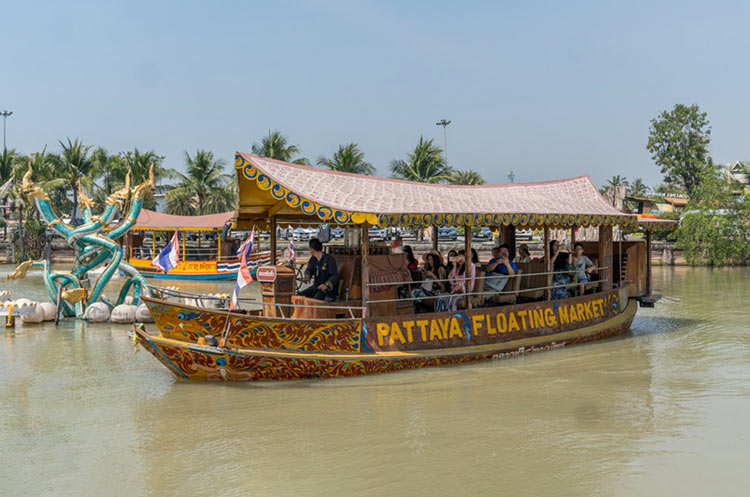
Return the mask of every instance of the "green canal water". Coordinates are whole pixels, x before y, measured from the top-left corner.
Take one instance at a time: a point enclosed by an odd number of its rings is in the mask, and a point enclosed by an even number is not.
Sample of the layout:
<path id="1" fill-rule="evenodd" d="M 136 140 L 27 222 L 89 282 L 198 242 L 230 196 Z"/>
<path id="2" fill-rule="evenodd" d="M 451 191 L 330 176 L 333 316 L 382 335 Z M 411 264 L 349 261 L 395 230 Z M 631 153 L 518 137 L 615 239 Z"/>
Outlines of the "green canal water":
<path id="1" fill-rule="evenodd" d="M 630 332 L 614 339 L 528 356 L 458 367 L 428 369 L 362 378 L 263 384 L 210 384 L 179 381 L 144 350 L 134 356 L 127 326 L 66 321 L 60 324 L 26 325 L 0 331 L 0 496 L 137 496 L 142 495 L 229 496 L 529 495 L 572 496 L 733 496 L 749 494 L 750 410 L 750 269 L 655 268 L 655 289 L 666 297 L 653 309 L 640 309 Z M 26 280 L 4 284 L 9 267 L 0 268 L 1 288 L 11 288 L 14 297 L 44 298 L 40 276 L 30 273 Z M 206 291 L 230 291 L 233 283 L 188 285 Z"/>

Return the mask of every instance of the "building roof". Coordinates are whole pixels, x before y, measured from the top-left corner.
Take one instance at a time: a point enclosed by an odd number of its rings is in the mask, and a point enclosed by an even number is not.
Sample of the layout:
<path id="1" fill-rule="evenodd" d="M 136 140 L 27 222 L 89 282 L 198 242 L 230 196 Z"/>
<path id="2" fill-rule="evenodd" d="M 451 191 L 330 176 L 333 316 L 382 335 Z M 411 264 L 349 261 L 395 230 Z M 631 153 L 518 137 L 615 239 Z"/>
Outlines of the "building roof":
<path id="1" fill-rule="evenodd" d="M 262 223 L 274 215 L 281 221 L 308 223 L 326 221 L 335 224 L 359 224 L 365 222 L 382 226 L 399 225 L 419 226 L 430 225 L 482 225 L 561 226 L 635 223 L 636 217 L 618 211 L 602 197 L 588 176 L 546 182 L 469 186 L 419 183 L 394 179 L 345 173 L 284 162 L 246 153 L 237 153 L 235 161 L 238 176 L 239 198 L 237 221 L 241 229 L 243 223 Z"/>
<path id="2" fill-rule="evenodd" d="M 685 206 L 688 204 L 689 200 L 688 198 L 682 197 L 672 197 L 664 196 L 664 201 L 675 206 Z"/>
<path id="3" fill-rule="evenodd" d="M 235 212 L 232 211 L 223 213 L 198 216 L 181 216 L 161 213 L 145 209 L 142 209 L 132 230 L 164 230 L 168 231 L 177 230 L 209 230 L 221 228 L 227 223 L 231 221 L 234 216 Z"/>

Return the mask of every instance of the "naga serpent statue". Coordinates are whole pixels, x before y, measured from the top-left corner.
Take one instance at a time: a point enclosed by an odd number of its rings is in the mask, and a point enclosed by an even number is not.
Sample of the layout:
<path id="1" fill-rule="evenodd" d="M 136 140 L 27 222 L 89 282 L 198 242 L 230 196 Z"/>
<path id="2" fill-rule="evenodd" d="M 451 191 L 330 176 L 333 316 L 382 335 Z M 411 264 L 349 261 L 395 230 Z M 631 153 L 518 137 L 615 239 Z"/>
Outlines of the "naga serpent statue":
<path id="1" fill-rule="evenodd" d="M 22 279 L 31 267 L 43 267 L 45 285 L 52 302 L 58 301 L 58 292 L 62 292 L 61 299 L 62 310 L 66 316 L 83 317 L 87 305 L 97 302 L 102 302 L 111 308 L 122 303 L 129 291 L 133 287 L 133 304 L 139 305 L 141 293 L 152 294 L 145 280 L 133 266 L 123 261 L 123 249 L 117 241 L 134 225 L 142 207 L 144 197 L 154 186 L 153 163 L 150 168 L 148 179 L 130 191 L 130 171 L 127 175 L 124 187 L 108 196 L 105 201 L 106 207 L 100 216 L 92 215 L 93 202 L 86 196 L 79 181 L 79 203 L 84 223 L 78 227 L 65 224 L 52 208 L 48 194 L 31 181 L 32 169 L 30 161 L 29 166 L 22 179 L 22 190 L 29 200 L 33 203 L 50 228 L 66 240 L 77 253 L 73 269 L 69 271 L 50 271 L 46 261 L 24 261 L 6 279 Z M 128 278 L 123 285 L 115 303 L 109 301 L 102 292 L 118 269 Z M 82 285 L 81 280 L 86 278 L 88 272 L 101 266 L 105 267 L 90 291 Z M 130 203 L 127 217 L 116 226 L 110 229 L 110 223 L 121 208 L 124 214 L 129 199 Z"/>

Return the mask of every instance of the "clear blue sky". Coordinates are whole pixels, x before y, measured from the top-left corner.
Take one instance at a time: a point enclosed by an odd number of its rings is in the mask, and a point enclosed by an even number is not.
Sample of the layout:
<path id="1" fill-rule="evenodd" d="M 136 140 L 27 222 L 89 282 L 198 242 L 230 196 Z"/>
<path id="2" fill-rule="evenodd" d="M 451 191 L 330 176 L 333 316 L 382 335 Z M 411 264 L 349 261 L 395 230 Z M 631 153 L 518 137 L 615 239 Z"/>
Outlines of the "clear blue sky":
<path id="1" fill-rule="evenodd" d="M 76 137 L 114 153 L 136 147 L 166 155 L 165 166 L 182 168 L 184 150 L 208 149 L 231 164 L 235 150 L 246 151 L 270 129 L 280 129 L 311 159 L 332 154 L 339 143 L 358 142 L 380 175 L 387 175 L 390 160 L 404 157 L 422 134 L 442 145 L 441 117 L 454 121 L 448 128 L 448 157 L 454 167 L 479 171 L 490 183 L 505 183 L 507 170 L 515 169 L 517 181 L 547 180 L 588 173 L 597 184 L 616 174 L 644 178 L 650 186 L 662 180 L 645 147 L 650 119 L 676 103 L 697 104 L 707 113 L 713 128 L 711 151 L 717 162 L 750 159 L 750 2 L 532 2 L 397 2 L 315 1 L 36 2 L 32 0 L 2 4 L 2 73 L 0 77 L 0 108 L 15 111 L 7 121 L 8 145 L 25 154 L 42 148 L 58 151 L 57 140 Z"/>

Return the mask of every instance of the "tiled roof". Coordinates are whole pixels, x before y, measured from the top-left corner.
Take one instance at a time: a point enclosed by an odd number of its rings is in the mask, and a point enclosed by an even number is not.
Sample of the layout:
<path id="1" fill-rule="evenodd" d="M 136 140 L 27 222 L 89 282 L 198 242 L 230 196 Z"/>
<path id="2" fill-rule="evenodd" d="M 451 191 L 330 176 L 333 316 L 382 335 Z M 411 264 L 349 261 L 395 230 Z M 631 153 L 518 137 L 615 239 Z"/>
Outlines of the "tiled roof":
<path id="1" fill-rule="evenodd" d="M 588 175 L 548 182 L 471 186 L 428 184 L 379 177 L 337 172 L 308 166 L 293 164 L 245 153 L 238 153 L 247 161 L 254 165 L 260 172 L 288 190 L 317 203 L 341 210 L 379 214 L 423 213 L 442 214 L 477 214 L 509 214 L 522 213 L 582 215 L 624 215 L 603 199 Z"/>

